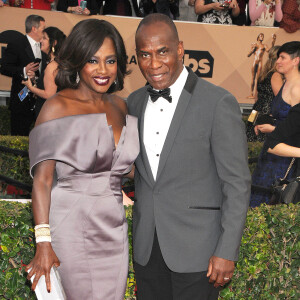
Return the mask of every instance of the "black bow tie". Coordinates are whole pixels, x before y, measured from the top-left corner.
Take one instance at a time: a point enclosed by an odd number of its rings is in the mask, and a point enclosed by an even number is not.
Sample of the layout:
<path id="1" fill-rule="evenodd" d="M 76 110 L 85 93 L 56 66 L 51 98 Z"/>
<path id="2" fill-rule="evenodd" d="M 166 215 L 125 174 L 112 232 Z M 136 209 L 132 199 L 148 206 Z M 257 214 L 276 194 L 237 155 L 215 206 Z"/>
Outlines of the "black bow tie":
<path id="1" fill-rule="evenodd" d="M 172 102 L 172 96 L 170 96 L 170 88 L 168 88 L 158 91 L 154 90 L 153 88 L 149 86 L 147 89 L 151 98 L 152 102 L 155 102 L 159 97 L 163 97 L 164 98 L 170 103 Z"/>

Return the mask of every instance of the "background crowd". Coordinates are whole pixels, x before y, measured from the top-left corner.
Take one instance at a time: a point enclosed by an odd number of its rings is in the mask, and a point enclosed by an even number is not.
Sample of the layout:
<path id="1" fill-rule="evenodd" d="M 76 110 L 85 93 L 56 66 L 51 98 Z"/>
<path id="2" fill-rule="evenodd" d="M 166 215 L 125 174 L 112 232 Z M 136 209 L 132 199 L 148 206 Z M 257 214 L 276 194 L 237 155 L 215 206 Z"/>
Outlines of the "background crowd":
<path id="1" fill-rule="evenodd" d="M 189 21 L 218 24 L 228 24 L 252 26 L 279 26 L 288 32 L 293 33 L 300 29 L 300 0 L 109 0 L 105 1 L 101 0 L 89 0 L 85 1 L 71 0 L 0 0 L 0 6 L 7 5 L 16 7 L 49 10 L 53 10 L 88 15 L 94 15 L 98 14 L 143 17 L 152 13 L 161 13 L 167 15 L 175 20 Z"/>

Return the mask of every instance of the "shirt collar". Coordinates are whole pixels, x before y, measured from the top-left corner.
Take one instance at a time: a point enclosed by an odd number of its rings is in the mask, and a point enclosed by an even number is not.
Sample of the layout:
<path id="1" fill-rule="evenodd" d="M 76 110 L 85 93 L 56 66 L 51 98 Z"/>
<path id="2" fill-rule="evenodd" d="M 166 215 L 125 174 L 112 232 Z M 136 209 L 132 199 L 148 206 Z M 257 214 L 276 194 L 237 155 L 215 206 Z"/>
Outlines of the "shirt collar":
<path id="1" fill-rule="evenodd" d="M 28 35 L 26 35 L 31 46 L 31 47 L 35 47 L 36 43 L 40 44 L 40 43 L 36 41 Z"/>
<path id="2" fill-rule="evenodd" d="M 183 68 L 183 69 L 180 74 L 176 81 L 170 86 L 170 90 L 171 90 L 170 94 L 172 97 L 172 99 L 177 96 L 179 98 L 188 77 L 188 72 L 184 65 Z"/>

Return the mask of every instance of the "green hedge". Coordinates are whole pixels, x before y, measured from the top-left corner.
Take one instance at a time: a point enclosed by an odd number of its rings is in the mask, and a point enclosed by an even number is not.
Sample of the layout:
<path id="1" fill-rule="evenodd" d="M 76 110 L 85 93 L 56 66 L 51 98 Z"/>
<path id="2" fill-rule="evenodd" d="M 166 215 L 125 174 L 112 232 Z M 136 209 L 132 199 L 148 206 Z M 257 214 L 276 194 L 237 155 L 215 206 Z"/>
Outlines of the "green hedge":
<path id="1" fill-rule="evenodd" d="M 0 174 L 4 175 L 22 182 L 28 184 L 32 184 L 32 180 L 29 175 L 29 162 L 28 158 L 19 157 L 9 153 L 4 153 L 0 151 Z M 28 138 L 26 137 L 4 136 L 0 136 L 0 146 L 5 146 L 11 148 L 28 151 Z M 258 157 L 263 143 L 257 142 L 249 142 L 248 144 L 249 152 L 249 158 Z M 252 172 L 256 164 L 254 163 L 249 166 Z"/>
<path id="2" fill-rule="evenodd" d="M 233 279 L 220 293 L 220 299 L 228 300 L 279 299 L 300 299 L 298 287 L 299 279 L 299 254 L 300 250 L 299 233 L 299 205 L 292 205 L 269 206 L 263 205 L 258 208 L 249 210 L 241 245 L 240 256 Z M 0 201 L 0 299 L 36 299 L 31 290 L 24 271 L 24 265 L 28 264 L 34 255 L 33 228 L 31 205 L 4 201 Z M 127 292 L 125 299 L 134 299 L 134 290 L 135 284 L 132 263 L 132 249 L 130 246 L 130 267 Z M 131 207 L 126 212 L 129 228 L 129 241 L 131 246 Z"/>

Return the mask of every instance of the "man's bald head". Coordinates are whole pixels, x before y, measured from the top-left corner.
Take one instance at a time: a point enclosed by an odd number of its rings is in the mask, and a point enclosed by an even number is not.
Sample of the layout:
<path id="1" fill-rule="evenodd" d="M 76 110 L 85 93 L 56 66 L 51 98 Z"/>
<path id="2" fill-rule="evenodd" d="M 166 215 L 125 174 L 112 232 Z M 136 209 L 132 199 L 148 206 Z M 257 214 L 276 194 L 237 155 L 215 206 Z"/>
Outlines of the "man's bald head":
<path id="1" fill-rule="evenodd" d="M 135 38 L 137 42 L 138 33 L 141 30 L 143 26 L 149 26 L 158 23 L 162 23 L 166 24 L 169 27 L 170 31 L 171 36 L 172 34 L 172 38 L 175 42 L 179 42 L 179 38 L 177 29 L 172 19 L 167 16 L 163 14 L 157 13 L 152 13 L 154 14 L 150 14 L 143 18 L 141 22 L 140 22 L 136 31 L 136 35 Z"/>

